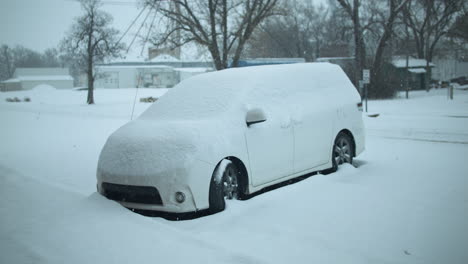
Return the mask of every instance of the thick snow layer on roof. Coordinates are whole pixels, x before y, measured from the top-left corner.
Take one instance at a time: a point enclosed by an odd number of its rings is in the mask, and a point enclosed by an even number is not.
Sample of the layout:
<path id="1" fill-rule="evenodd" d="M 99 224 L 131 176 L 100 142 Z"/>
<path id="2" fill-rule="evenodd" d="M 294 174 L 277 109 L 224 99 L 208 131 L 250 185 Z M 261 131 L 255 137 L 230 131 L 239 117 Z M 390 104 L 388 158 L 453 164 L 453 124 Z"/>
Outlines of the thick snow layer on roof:
<path id="1" fill-rule="evenodd" d="M 152 62 L 180 62 L 180 60 L 170 55 L 166 54 L 161 54 L 150 60 Z"/>
<path id="2" fill-rule="evenodd" d="M 11 79 L 8 79 L 4 81 L 0 82 L 3 83 L 18 83 L 21 81 L 19 79 L 15 78 Z"/>
<path id="3" fill-rule="evenodd" d="M 211 71 L 213 70 L 212 68 L 198 67 L 189 67 L 187 68 L 175 68 L 176 71 L 185 72 L 199 73 Z"/>
<path id="4" fill-rule="evenodd" d="M 198 75 L 183 81 L 171 90 L 162 98 L 142 115 L 143 118 L 178 118 L 182 119 L 191 118 L 203 118 L 223 113 L 235 107 L 245 109 L 260 102 L 273 109 L 275 104 L 280 103 L 291 94 L 303 94 L 302 98 L 312 101 L 316 104 L 332 104 L 352 98 L 359 102 L 360 98 L 354 87 L 340 67 L 329 63 L 304 63 L 303 64 L 273 65 L 230 69 Z"/>
<path id="5" fill-rule="evenodd" d="M 46 75 L 42 76 L 21 76 L 17 78 L 21 81 L 62 81 L 73 81 L 73 79 L 71 76 L 67 75 L 51 75 L 47 76 Z"/>
<path id="6" fill-rule="evenodd" d="M 154 68 L 167 69 L 171 69 L 172 71 L 172 67 L 163 65 L 145 65 L 133 64 L 130 64 L 126 65 L 106 65 L 98 66 L 95 68 L 100 69 L 149 69 Z"/>
<path id="7" fill-rule="evenodd" d="M 50 76 L 44 75 L 35 75 L 31 76 L 21 76 L 13 79 L 9 79 L 2 82 L 5 83 L 14 83 L 24 81 L 73 81 L 73 78 L 69 75 L 48 75 Z"/>
<path id="8" fill-rule="evenodd" d="M 246 61 L 252 63 L 263 63 L 274 62 L 293 63 L 304 63 L 306 59 L 302 58 L 248 58 L 241 61 Z"/>
<path id="9" fill-rule="evenodd" d="M 426 67 L 427 61 L 424 59 L 418 59 L 410 57 L 408 61 L 408 67 Z M 406 58 L 402 57 L 395 57 L 394 59 L 393 57 L 392 63 L 395 67 L 400 68 L 405 68 L 406 66 Z M 429 63 L 430 68 L 436 66 L 432 63 Z"/>
<path id="10" fill-rule="evenodd" d="M 417 68 L 413 69 L 408 69 L 409 72 L 418 74 L 422 73 L 426 73 L 426 70 L 422 68 Z"/>

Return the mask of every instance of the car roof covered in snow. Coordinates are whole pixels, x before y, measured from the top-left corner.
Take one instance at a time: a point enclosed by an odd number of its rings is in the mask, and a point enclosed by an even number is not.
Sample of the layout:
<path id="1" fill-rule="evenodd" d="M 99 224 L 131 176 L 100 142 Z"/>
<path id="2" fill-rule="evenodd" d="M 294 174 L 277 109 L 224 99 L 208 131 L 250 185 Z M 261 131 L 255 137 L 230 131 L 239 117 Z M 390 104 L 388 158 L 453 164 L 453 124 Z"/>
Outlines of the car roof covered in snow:
<path id="1" fill-rule="evenodd" d="M 160 118 L 166 116 L 172 118 L 197 117 L 202 118 L 213 114 L 225 112 L 234 104 L 251 105 L 259 101 L 281 102 L 286 97 L 292 94 L 306 94 L 309 98 L 315 98 L 324 103 L 336 102 L 353 99 L 360 100 L 356 90 L 343 71 L 338 65 L 327 63 L 299 63 L 297 64 L 258 66 L 241 68 L 234 68 L 198 75 L 183 81 L 162 97 L 143 114 L 141 118 Z"/>

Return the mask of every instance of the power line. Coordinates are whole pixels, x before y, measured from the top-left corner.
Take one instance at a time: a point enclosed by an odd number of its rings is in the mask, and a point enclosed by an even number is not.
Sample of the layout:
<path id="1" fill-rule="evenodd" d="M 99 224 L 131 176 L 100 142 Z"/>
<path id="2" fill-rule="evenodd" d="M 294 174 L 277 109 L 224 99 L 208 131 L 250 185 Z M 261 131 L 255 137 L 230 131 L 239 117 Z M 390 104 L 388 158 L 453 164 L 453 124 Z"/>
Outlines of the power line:
<path id="1" fill-rule="evenodd" d="M 144 24 L 148 18 L 151 13 L 151 9 L 150 9 L 147 14 L 138 30 L 137 31 L 129 46 L 128 45 L 127 53 L 127 55 L 136 38 L 139 34 L 140 31 L 144 25 Z"/>
<path id="2" fill-rule="evenodd" d="M 147 6 L 145 5 L 144 7 L 137 16 L 132 22 L 120 38 L 117 43 L 121 43 L 120 42 L 128 32 L 130 29 L 139 18 L 146 8 Z"/>
<path id="3" fill-rule="evenodd" d="M 136 6 L 138 2 L 136 0 L 135 2 L 129 1 L 101 1 L 102 4 L 107 5 L 112 5 L 129 6 Z M 65 0 L 63 1 L 74 2 L 79 2 L 79 0 Z"/>

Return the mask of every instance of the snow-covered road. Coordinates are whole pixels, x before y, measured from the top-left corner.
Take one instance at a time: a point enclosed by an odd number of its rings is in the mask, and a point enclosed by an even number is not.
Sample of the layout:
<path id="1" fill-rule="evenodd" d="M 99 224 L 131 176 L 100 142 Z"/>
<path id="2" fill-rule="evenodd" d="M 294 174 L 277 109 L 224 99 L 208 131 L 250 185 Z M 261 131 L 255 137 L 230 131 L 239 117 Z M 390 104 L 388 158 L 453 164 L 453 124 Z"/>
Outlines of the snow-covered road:
<path id="1" fill-rule="evenodd" d="M 367 130 L 367 149 L 354 163 L 359 167 L 345 166 L 334 174 L 313 176 L 297 183 L 256 196 L 250 200 L 229 202 L 225 212 L 188 221 L 170 221 L 160 218 L 145 217 L 131 212 L 95 193 L 95 173 L 99 152 L 110 133 L 129 120 L 134 96 L 134 89 L 117 91 L 96 90 L 96 106 L 84 106 L 85 93 L 75 91 L 39 91 L 0 93 L 0 263 L 255 263 L 468 263 L 468 173 L 468 91 L 456 91 L 454 101 L 448 101 L 444 90 L 411 93 L 411 100 L 370 101 L 368 109 L 381 115 L 376 118 L 365 118 Z M 5 97 L 31 97 L 31 103 L 6 103 Z M 159 96 L 165 91 L 148 89 L 139 92 L 143 96 Z M 138 103 L 135 114 L 139 114 L 149 105 Z"/>

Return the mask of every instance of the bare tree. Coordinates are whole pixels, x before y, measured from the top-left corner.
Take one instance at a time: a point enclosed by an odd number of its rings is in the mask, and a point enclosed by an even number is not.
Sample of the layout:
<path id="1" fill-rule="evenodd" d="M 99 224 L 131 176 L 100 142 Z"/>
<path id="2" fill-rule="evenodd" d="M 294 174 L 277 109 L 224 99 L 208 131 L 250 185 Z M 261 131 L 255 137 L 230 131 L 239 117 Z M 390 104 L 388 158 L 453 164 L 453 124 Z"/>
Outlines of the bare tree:
<path id="1" fill-rule="evenodd" d="M 81 6 L 85 14 L 76 18 L 70 31 L 65 39 L 61 42 L 61 50 L 65 53 L 86 72 L 88 81 L 88 89 L 87 104 L 94 104 L 94 97 L 93 95 L 95 75 L 94 68 L 95 63 L 99 63 L 109 58 L 118 57 L 124 47 L 122 43 L 118 43 L 117 37 L 118 31 L 110 26 L 113 19 L 111 15 L 100 10 L 101 4 L 100 0 L 80 0 Z"/>
<path id="2" fill-rule="evenodd" d="M 12 48 L 7 45 L 2 45 L 0 49 L 0 80 L 11 78 L 13 75 L 17 67 L 51 67 L 56 65 L 48 65 L 49 61 L 45 59 L 47 55 L 51 55 L 50 52 L 43 54 L 24 47 L 20 45 L 18 45 Z"/>
<path id="3" fill-rule="evenodd" d="M 344 9 L 351 19 L 353 24 L 354 41 L 355 47 L 355 62 L 356 66 L 355 77 L 355 85 L 357 85 L 358 80 L 361 80 L 362 69 L 366 66 L 366 52 L 364 39 L 363 34 L 363 28 L 361 24 L 360 8 L 362 4 L 361 1 L 363 0 L 352 0 L 352 2 L 349 0 L 337 0 L 342 7 Z"/>
<path id="4" fill-rule="evenodd" d="M 236 67 L 247 42 L 258 25 L 266 18 L 276 14 L 275 7 L 278 0 L 175 0 L 171 1 L 151 0 L 147 0 L 147 4 L 149 5 L 166 18 L 167 31 L 155 33 L 151 39 L 152 43 L 157 46 L 168 45 L 172 48 L 179 47 L 190 42 L 194 42 L 207 48 L 213 59 L 216 69 L 220 70 L 228 67 L 230 57 L 232 57 L 232 66 Z"/>
<path id="5" fill-rule="evenodd" d="M 0 49 L 0 80 L 3 80 L 11 78 L 13 74 L 14 69 L 13 62 L 13 54 L 11 48 L 7 45 L 2 45 Z"/>
<path id="6" fill-rule="evenodd" d="M 248 46 L 248 53 L 252 56 L 281 57 L 294 57 L 303 58 L 307 61 L 311 61 L 319 55 L 321 46 L 324 41 L 324 37 L 326 30 L 326 24 L 328 15 L 327 10 L 323 5 L 315 7 L 311 1 L 307 2 L 296 0 L 280 1 L 278 7 L 281 8 L 283 15 L 268 18 L 258 28 L 253 34 Z"/>
<path id="7" fill-rule="evenodd" d="M 403 9 L 407 4 L 409 0 L 388 0 L 388 8 L 385 8 L 387 14 L 382 13 L 380 16 L 381 18 L 379 22 L 381 26 L 382 30 L 381 31 L 382 33 L 379 39 L 376 50 L 373 60 L 371 70 L 371 89 L 370 94 L 374 97 L 388 97 L 393 95 L 393 87 L 385 87 L 386 83 L 384 80 L 382 72 L 383 56 L 388 43 L 391 37 L 394 32 L 394 26 L 397 19 L 398 15 Z"/>
<path id="8" fill-rule="evenodd" d="M 465 41 L 466 42 L 468 42 L 468 12 L 459 16 L 456 20 L 454 24 L 450 29 L 448 33 L 450 37 L 458 38 Z"/>
<path id="9" fill-rule="evenodd" d="M 357 85 L 357 80 L 361 80 L 362 69 L 365 67 L 368 60 L 371 71 L 371 84 L 369 90 L 369 96 L 383 98 L 393 96 L 393 88 L 388 86 L 382 73 L 382 67 L 387 46 L 394 32 L 394 26 L 397 20 L 399 14 L 409 0 L 390 0 L 386 1 L 378 0 L 365 1 L 359 0 L 353 0 L 352 4 L 349 0 L 337 0 L 353 22 L 353 31 L 354 35 L 356 68 L 355 75 L 355 82 Z M 371 55 L 367 59 L 367 55 Z M 368 47 L 372 49 L 365 49 Z"/>
<path id="10" fill-rule="evenodd" d="M 60 66 L 59 53 L 57 49 L 53 48 L 48 48 L 50 49 L 46 49 L 42 55 L 41 53 L 41 58 L 45 67 L 58 67 Z"/>
<path id="11" fill-rule="evenodd" d="M 416 45 L 418 57 L 421 58 L 426 59 L 427 62 L 426 67 L 425 84 L 427 91 L 429 87 L 430 63 L 432 61 L 436 46 L 442 37 L 448 33 L 448 31 L 455 21 L 456 14 L 460 11 L 463 6 L 463 0 L 414 0 L 404 9 L 405 21 L 410 29 Z"/>

